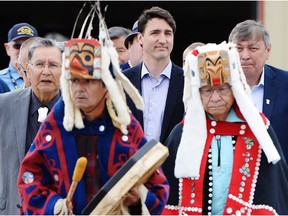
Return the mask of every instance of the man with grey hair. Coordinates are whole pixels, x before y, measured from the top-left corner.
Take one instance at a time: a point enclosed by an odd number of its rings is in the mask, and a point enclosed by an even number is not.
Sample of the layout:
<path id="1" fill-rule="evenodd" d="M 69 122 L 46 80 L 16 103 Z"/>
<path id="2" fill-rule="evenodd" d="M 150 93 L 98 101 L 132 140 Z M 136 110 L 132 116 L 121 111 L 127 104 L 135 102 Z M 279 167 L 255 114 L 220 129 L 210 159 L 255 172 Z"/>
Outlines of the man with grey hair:
<path id="1" fill-rule="evenodd" d="M 115 48 L 118 54 L 119 65 L 120 64 L 121 64 L 128 61 L 129 59 L 129 52 L 127 48 L 125 46 L 124 42 L 126 38 L 131 32 L 131 30 L 123 27 L 118 26 L 114 26 L 109 28 L 108 31 L 110 37 L 113 42 Z"/>
<path id="2" fill-rule="evenodd" d="M 169 156 L 162 165 L 164 173 L 168 180 L 170 187 L 170 195 L 162 215 L 166 215 L 287 215 L 288 211 L 287 201 L 288 197 L 288 167 L 285 160 L 279 160 L 283 155 L 281 147 L 267 118 L 257 110 L 250 97 L 251 93 L 244 76 L 236 49 L 232 43 L 215 44 L 209 43 L 207 45 L 197 47 L 194 52 L 188 53 L 184 67 L 185 81 L 184 92 L 186 96 L 187 108 L 184 119 L 171 132 L 165 143 L 169 150 Z"/>
<path id="3" fill-rule="evenodd" d="M 45 118 L 47 114 L 53 107 L 56 102 L 60 97 L 60 80 L 62 60 L 62 56 L 61 51 L 55 42 L 47 39 L 42 39 L 33 43 L 29 49 L 28 56 L 27 76 L 32 86 L 18 91 L 14 91 L 0 95 L 0 112 L 4 115 L 0 115 L 0 125 L 1 129 L 0 134 L 0 156 L 1 160 L 6 162 L 0 164 L 0 215 L 19 215 L 20 201 L 17 188 L 17 180 L 20 164 L 31 144 L 36 134 L 41 123 Z"/>
<path id="4" fill-rule="evenodd" d="M 281 145 L 287 162 L 288 158 L 288 138 L 286 135 L 288 124 L 287 112 L 288 106 L 288 98 L 282 96 L 284 92 L 288 92 L 288 75 L 287 71 L 265 64 L 271 53 L 271 46 L 269 34 L 261 22 L 252 20 L 246 20 L 239 23 L 234 27 L 229 36 L 229 40 L 237 45 L 237 49 L 240 57 L 241 65 L 247 80 L 247 82 L 251 89 L 253 101 L 259 111 L 264 113 L 270 121 L 272 126 L 274 129 Z"/>

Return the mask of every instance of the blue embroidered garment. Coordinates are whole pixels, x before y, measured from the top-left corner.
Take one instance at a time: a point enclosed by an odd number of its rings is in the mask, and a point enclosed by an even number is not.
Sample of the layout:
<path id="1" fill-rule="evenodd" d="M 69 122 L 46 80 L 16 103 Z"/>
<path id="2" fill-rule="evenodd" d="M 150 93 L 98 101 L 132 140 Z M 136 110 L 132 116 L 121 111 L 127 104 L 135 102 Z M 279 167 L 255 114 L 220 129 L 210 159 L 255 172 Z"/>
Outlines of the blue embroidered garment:
<path id="1" fill-rule="evenodd" d="M 74 169 L 78 156 L 75 138 L 77 134 L 90 135 L 98 135 L 98 164 L 103 182 L 104 183 L 142 146 L 146 143 L 142 128 L 136 119 L 131 114 L 131 122 L 128 128 L 127 139 L 122 139 L 123 135 L 120 130 L 114 127 L 109 116 L 103 119 L 91 122 L 85 121 L 85 129 L 78 129 L 74 128 L 70 133 L 63 128 L 64 104 L 61 98 L 55 105 L 42 125 L 21 165 L 18 180 L 18 186 L 22 205 L 20 214 L 53 214 L 54 206 L 58 199 L 62 199 L 66 198 L 72 179 Z M 154 173 L 145 185 L 148 190 L 146 204 L 151 214 L 161 214 L 167 200 L 169 192 L 169 185 L 161 169 L 159 173 Z M 87 204 L 85 200 L 86 195 L 84 182 L 82 179 L 78 184 L 73 197 L 73 214 L 81 214 L 81 212 Z"/>

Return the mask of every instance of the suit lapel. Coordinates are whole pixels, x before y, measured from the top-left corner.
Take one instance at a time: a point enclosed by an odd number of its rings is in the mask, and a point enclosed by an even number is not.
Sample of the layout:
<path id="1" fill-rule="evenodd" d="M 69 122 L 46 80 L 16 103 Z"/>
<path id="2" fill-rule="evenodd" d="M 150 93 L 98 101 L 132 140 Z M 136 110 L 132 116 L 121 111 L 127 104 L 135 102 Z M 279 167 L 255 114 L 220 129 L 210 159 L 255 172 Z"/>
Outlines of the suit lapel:
<path id="1" fill-rule="evenodd" d="M 31 89 L 29 88 L 28 90 L 28 88 L 24 90 L 21 90 L 17 96 L 14 101 L 13 108 L 13 112 L 14 116 L 13 120 L 16 133 L 16 145 L 18 150 L 19 156 L 20 161 L 22 161 L 25 155 L 26 134 L 28 121 L 29 109 L 31 94 Z"/>
<path id="2" fill-rule="evenodd" d="M 163 137 L 166 132 L 168 128 L 169 123 L 173 115 L 173 111 L 176 105 L 179 100 L 182 101 L 183 94 L 182 96 L 181 92 L 183 92 L 183 84 L 182 84 L 184 80 L 183 74 L 179 69 L 178 71 L 173 63 L 172 65 L 171 77 L 170 81 L 168 91 L 167 99 L 165 107 L 164 115 L 163 120 L 160 140 L 163 140 Z"/>
<path id="3" fill-rule="evenodd" d="M 141 95 L 142 95 L 141 80 L 141 74 L 142 64 L 144 63 L 142 63 L 135 67 L 135 70 L 130 78 L 131 83 L 133 84 L 135 88 L 137 88 L 140 94 Z M 131 110 L 135 117 L 139 122 L 144 129 L 143 118 L 143 113 L 142 111 L 137 109 L 135 105 L 131 106 L 135 110 Z"/>
<path id="4" fill-rule="evenodd" d="M 277 93 L 277 87 L 278 89 L 277 80 L 277 74 L 268 67 L 265 64 L 264 75 L 264 88 L 263 107 L 263 112 L 266 116 L 269 120 L 270 119 L 272 112 L 275 100 L 275 97 Z"/>

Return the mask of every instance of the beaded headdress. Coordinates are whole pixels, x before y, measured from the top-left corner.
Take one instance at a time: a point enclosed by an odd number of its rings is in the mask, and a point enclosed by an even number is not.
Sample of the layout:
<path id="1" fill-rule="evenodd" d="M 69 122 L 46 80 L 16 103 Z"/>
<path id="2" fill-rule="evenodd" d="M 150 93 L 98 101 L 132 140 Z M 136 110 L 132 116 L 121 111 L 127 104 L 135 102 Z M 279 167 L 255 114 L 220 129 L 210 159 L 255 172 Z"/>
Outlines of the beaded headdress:
<path id="1" fill-rule="evenodd" d="M 251 93 L 241 66 L 239 54 L 235 47 L 235 44 L 224 42 L 218 45 L 214 44 L 209 44 L 198 47 L 187 55 L 184 67 L 184 71 L 185 81 L 183 98 L 186 108 L 185 122 L 183 128 L 181 139 L 177 153 L 175 164 L 175 176 L 179 178 L 184 177 L 198 178 L 199 174 L 200 166 L 207 137 L 206 118 L 200 95 L 199 89 L 203 86 L 207 85 L 214 86 L 221 85 L 228 82 L 231 87 L 235 100 L 244 118 L 254 134 L 267 157 L 268 162 L 276 163 L 280 158 L 278 152 L 273 143 L 265 125 L 251 98 Z M 186 165 L 191 163 L 191 167 Z"/>

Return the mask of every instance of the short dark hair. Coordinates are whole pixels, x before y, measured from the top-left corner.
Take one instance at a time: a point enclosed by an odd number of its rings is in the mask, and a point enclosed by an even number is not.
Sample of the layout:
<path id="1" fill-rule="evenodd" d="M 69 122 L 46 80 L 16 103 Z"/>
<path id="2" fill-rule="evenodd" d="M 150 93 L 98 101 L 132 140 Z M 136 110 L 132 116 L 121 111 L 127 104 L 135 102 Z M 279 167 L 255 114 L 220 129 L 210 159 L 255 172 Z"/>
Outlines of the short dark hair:
<path id="1" fill-rule="evenodd" d="M 113 26 L 115 27 L 110 27 L 108 30 L 109 36 L 111 40 L 119 38 L 122 36 L 126 36 L 125 37 L 132 32 L 131 30 L 120 26 Z"/>
<path id="2" fill-rule="evenodd" d="M 157 18 L 164 19 L 172 29 L 174 34 L 175 34 L 176 30 L 176 23 L 173 17 L 170 13 L 170 12 L 162 8 L 156 6 L 152 7 L 152 8 L 144 10 L 140 16 L 138 20 L 138 32 L 143 33 L 146 27 L 148 21 L 154 18 Z"/>
<path id="3" fill-rule="evenodd" d="M 268 31 L 266 30 L 265 29 L 263 25 L 260 21 L 250 20 L 245 20 L 245 21 L 238 23 L 232 30 L 229 36 L 228 40 L 231 42 L 235 41 L 233 40 L 241 41 L 245 41 L 250 39 L 255 35 L 259 38 L 263 40 L 265 44 L 266 48 L 270 46 L 270 37 Z"/>

